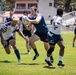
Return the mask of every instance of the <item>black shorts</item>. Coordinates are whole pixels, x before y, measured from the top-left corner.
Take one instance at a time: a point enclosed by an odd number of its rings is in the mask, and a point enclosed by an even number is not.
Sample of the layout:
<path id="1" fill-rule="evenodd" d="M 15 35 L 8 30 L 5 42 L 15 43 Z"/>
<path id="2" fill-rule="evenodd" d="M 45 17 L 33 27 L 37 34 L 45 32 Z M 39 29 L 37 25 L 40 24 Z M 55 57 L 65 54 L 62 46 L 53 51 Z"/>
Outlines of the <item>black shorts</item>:
<path id="1" fill-rule="evenodd" d="M 75 26 L 74 33 L 76 36 L 76 28 Z"/>
<path id="2" fill-rule="evenodd" d="M 5 45 L 2 41 L 1 39 L 1 42 L 4 48 L 5 48 L 9 45 L 9 41 L 12 39 L 16 39 L 12 36 L 7 40 L 5 41 L 7 41 L 7 45 Z"/>
<path id="3" fill-rule="evenodd" d="M 47 33 L 48 32 L 44 33 L 35 32 L 34 34 L 35 34 L 40 37 L 40 40 L 44 42 L 48 42 Z"/>
<path id="4" fill-rule="evenodd" d="M 48 42 L 49 42 L 49 44 L 55 45 L 58 41 L 63 41 L 63 39 L 61 35 L 56 35 L 56 34 L 54 34 L 52 32 L 50 32 L 50 35 L 48 34 Z M 51 36 L 50 36 L 51 35 Z"/>
<path id="5" fill-rule="evenodd" d="M 23 30 L 23 34 L 26 36 L 31 37 L 31 30 Z"/>

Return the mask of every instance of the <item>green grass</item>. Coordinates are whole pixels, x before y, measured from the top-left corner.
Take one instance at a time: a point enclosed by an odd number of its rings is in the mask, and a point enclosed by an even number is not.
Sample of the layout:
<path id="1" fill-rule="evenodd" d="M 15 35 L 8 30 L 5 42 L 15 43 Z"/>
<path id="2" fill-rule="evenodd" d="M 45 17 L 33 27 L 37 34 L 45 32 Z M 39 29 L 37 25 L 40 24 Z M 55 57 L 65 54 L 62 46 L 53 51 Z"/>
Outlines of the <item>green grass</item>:
<path id="1" fill-rule="evenodd" d="M 64 39 L 65 48 L 65 52 L 64 56 L 63 61 L 65 64 L 65 66 L 63 67 L 59 67 L 57 66 L 59 55 L 59 48 L 56 44 L 55 51 L 53 53 L 55 62 L 54 63 L 52 67 L 48 67 L 44 60 L 46 57 L 46 52 L 43 46 L 43 43 L 41 41 L 37 41 L 36 44 L 37 47 L 40 54 L 40 56 L 36 59 L 38 60 L 33 61 L 32 58 L 34 55 L 34 53 L 32 49 L 31 50 L 31 54 L 29 55 L 26 54 L 27 50 L 26 50 L 24 38 L 23 40 L 17 33 L 17 46 L 20 51 L 22 61 L 24 62 L 22 63 L 20 63 L 18 62 L 13 50 L 12 48 L 11 50 L 11 54 L 7 55 L 9 54 L 6 54 L 1 44 L 0 47 L 0 75 L 76 75 L 76 47 L 73 48 L 72 45 L 72 41 L 74 34 L 73 36 L 73 32 L 67 32 L 69 33 L 65 32 L 67 33 L 62 33 L 62 35 Z"/>

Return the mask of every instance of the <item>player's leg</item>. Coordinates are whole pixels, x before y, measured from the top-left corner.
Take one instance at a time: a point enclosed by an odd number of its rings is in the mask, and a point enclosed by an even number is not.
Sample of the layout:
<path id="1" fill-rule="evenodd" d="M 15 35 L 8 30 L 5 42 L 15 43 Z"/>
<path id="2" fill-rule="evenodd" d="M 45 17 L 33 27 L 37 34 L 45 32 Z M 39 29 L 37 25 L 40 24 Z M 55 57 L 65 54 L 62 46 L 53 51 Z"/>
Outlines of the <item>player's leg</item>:
<path id="1" fill-rule="evenodd" d="M 46 63 L 50 66 L 52 66 L 52 62 L 50 61 L 50 57 L 52 57 L 52 53 L 54 50 L 54 45 L 50 45 L 50 46 L 47 52 L 47 56 L 45 60 Z"/>
<path id="2" fill-rule="evenodd" d="M 26 43 L 27 53 L 30 54 L 30 48 L 29 41 L 27 42 L 26 40 Z M 26 37 L 30 38 L 27 36 L 26 36 Z"/>
<path id="3" fill-rule="evenodd" d="M 11 39 L 9 42 L 9 43 L 13 48 L 17 58 L 20 63 L 21 61 L 20 54 L 18 48 L 16 46 L 16 40 L 15 39 Z"/>
<path id="4" fill-rule="evenodd" d="M 74 47 L 75 45 L 76 33 L 76 28 L 75 26 L 74 33 L 74 34 L 72 46 Z"/>
<path id="5" fill-rule="evenodd" d="M 63 61 L 62 63 L 62 59 L 64 55 L 64 49 L 65 47 L 63 41 L 61 41 L 57 42 L 57 43 L 60 48 L 59 55 L 59 59 L 58 66 L 64 66 Z"/>
<path id="6" fill-rule="evenodd" d="M 30 40 L 29 41 L 31 46 L 34 51 L 35 55 L 33 58 L 34 61 L 39 55 L 39 54 L 36 47 L 35 42 L 40 39 L 36 34 L 33 34 L 30 38 Z"/>
<path id="7" fill-rule="evenodd" d="M 44 47 L 46 51 L 48 51 L 50 47 L 49 43 L 45 42 L 44 43 Z M 52 64 L 54 61 L 53 55 L 51 53 L 50 60 Z"/>
<path id="8" fill-rule="evenodd" d="M 1 43 L 4 48 L 6 53 L 9 54 L 11 53 L 9 47 L 8 42 L 7 45 L 4 44 L 2 40 L 1 39 Z"/>
<path id="9" fill-rule="evenodd" d="M 72 46 L 74 47 L 75 45 L 76 34 L 74 34 Z"/>

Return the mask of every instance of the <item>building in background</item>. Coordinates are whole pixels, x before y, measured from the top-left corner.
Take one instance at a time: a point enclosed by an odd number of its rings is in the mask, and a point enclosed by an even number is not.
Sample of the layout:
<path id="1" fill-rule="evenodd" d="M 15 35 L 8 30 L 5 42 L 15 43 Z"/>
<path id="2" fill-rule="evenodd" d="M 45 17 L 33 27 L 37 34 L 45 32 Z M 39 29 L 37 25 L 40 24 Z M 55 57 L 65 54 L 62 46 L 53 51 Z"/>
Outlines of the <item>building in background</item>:
<path id="1" fill-rule="evenodd" d="M 46 1 L 42 0 L 11 0 L 14 1 L 15 5 L 15 13 L 21 13 L 25 10 L 27 10 L 29 12 L 30 11 L 30 7 L 34 5 L 38 8 L 38 12 L 39 12 L 44 15 L 45 19 L 48 20 L 53 16 L 54 16 L 54 15 L 56 12 L 56 8 L 54 6 L 54 0 L 44 0 Z"/>
<path id="2" fill-rule="evenodd" d="M 3 4 L 2 1 L 3 0 L 0 0 L 0 13 L 2 13 L 2 5 L 3 7 L 2 3 Z"/>

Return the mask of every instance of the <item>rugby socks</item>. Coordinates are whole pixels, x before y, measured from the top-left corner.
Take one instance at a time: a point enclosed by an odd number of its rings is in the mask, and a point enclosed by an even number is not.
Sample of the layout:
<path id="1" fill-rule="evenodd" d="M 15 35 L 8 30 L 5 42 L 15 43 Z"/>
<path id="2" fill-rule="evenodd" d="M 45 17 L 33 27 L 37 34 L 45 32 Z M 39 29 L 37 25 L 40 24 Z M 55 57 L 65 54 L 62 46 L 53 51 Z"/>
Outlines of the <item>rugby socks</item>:
<path id="1" fill-rule="evenodd" d="M 53 56 L 51 56 L 50 59 L 53 60 Z"/>
<path id="2" fill-rule="evenodd" d="M 62 61 L 62 56 L 59 56 L 59 61 Z"/>
<path id="3" fill-rule="evenodd" d="M 50 61 L 50 57 L 47 56 L 46 59 L 48 61 Z"/>
<path id="4" fill-rule="evenodd" d="M 38 55 L 39 54 L 36 48 L 34 49 L 35 55 Z"/>
<path id="5" fill-rule="evenodd" d="M 20 60 L 20 54 L 18 49 L 15 49 L 14 51 L 16 55 L 18 60 Z"/>

